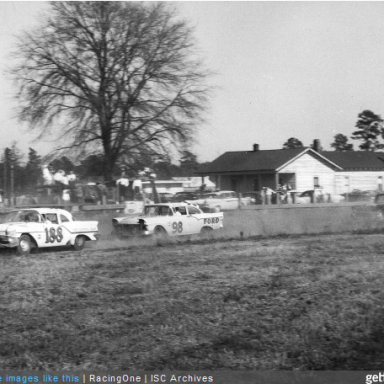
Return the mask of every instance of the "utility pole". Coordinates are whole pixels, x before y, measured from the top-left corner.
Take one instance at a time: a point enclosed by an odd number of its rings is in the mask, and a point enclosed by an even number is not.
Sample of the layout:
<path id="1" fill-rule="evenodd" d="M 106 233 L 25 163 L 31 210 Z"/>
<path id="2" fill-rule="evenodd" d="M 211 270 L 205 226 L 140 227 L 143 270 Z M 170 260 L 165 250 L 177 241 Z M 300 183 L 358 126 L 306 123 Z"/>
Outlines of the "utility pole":
<path id="1" fill-rule="evenodd" d="M 12 152 L 10 152 L 10 160 L 11 178 L 11 198 L 10 196 L 11 204 L 9 205 L 14 206 L 14 170 L 14 157 Z"/>
<path id="2" fill-rule="evenodd" d="M 4 190 L 4 199 L 7 199 L 9 205 L 8 185 L 7 181 L 8 175 L 7 169 L 8 167 L 8 153 L 9 149 L 7 148 L 5 148 L 4 155 L 4 178 L 3 182 Z"/>

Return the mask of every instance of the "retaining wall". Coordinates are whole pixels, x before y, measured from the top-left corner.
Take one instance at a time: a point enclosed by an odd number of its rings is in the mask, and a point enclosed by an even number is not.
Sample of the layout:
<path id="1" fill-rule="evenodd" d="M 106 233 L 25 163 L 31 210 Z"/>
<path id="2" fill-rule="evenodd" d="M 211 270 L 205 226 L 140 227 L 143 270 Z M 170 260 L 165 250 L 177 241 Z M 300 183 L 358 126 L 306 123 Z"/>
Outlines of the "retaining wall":
<path id="1" fill-rule="evenodd" d="M 239 235 L 242 231 L 244 236 L 292 234 L 327 233 L 327 232 L 338 233 L 349 231 L 380 229 L 384 229 L 384 220 L 380 218 L 377 211 L 373 205 L 350 204 L 345 203 L 343 204 L 324 204 L 293 206 L 278 206 L 250 208 L 243 208 L 237 211 L 229 211 L 224 213 L 224 225 L 223 234 L 230 236 Z"/>

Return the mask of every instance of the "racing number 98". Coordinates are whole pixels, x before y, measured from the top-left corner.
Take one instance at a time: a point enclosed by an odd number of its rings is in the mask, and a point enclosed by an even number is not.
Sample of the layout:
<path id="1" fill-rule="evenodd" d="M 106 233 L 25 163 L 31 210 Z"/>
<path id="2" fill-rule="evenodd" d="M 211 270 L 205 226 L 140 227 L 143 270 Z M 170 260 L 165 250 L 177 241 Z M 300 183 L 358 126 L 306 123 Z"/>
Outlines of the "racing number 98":
<path id="1" fill-rule="evenodd" d="M 181 222 L 173 222 L 172 226 L 173 232 L 174 233 L 182 233 L 183 229 L 183 223 Z"/>
<path id="2" fill-rule="evenodd" d="M 46 243 L 53 243 L 56 241 L 60 243 L 62 241 L 63 237 L 62 228 L 60 227 L 57 228 L 57 233 L 54 227 L 49 228 L 51 229 L 45 228 L 46 238 L 45 244 Z"/>

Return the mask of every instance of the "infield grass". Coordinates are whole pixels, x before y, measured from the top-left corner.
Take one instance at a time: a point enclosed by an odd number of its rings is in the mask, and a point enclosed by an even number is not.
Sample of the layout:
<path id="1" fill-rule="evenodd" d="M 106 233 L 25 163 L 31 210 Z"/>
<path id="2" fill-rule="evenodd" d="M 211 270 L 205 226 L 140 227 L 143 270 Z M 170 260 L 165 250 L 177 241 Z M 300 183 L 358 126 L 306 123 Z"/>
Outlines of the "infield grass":
<path id="1" fill-rule="evenodd" d="M 68 251 L 43 252 L 25 257 L 0 254 L 0 370 L 33 370 L 204 370 L 283 370 L 325 370 L 382 369 L 384 362 L 384 289 L 384 235 L 331 235 L 258 239 L 173 242 L 165 245 L 117 243 L 110 239 L 79 253 Z"/>

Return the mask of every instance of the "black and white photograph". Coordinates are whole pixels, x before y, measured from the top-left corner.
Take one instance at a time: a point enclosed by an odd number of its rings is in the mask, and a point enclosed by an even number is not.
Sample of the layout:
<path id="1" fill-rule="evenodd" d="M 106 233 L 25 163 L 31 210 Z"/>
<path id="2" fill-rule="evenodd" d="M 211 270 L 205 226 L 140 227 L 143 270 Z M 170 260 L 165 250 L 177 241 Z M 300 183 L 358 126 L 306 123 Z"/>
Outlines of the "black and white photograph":
<path id="1" fill-rule="evenodd" d="M 367 384 L 384 380 L 384 324 L 384 289 L 383 285 L 384 259 L 384 2 L 218 1 L 0 1 L 0 382 L 7 383 L 1 372 L 150 372 L 144 382 L 256 382 L 224 375 L 217 379 L 214 373 L 259 372 L 378 372 L 364 379 Z M 69 376 L 61 382 L 121 382 L 121 376 Z M 139 376 L 127 376 L 125 382 L 140 382 Z M 172 373 L 184 371 L 195 375 L 177 376 Z"/>

